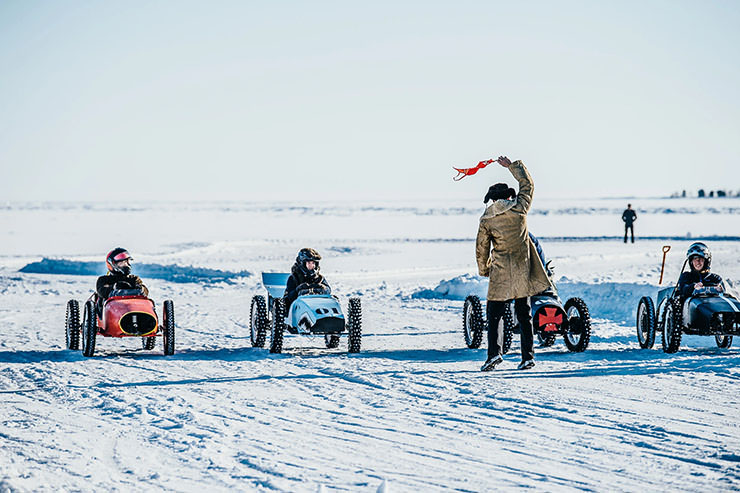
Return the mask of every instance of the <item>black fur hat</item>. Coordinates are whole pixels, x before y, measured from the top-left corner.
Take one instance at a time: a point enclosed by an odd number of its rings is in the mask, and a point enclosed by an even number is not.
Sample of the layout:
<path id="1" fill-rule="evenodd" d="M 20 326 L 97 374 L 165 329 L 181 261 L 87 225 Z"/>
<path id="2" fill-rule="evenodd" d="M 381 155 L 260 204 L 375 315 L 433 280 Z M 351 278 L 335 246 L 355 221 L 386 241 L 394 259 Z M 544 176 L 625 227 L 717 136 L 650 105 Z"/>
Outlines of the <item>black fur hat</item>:
<path id="1" fill-rule="evenodd" d="M 498 183 L 489 187 L 487 194 L 484 198 L 484 203 L 490 200 L 495 201 L 501 199 L 512 199 L 516 197 L 516 191 L 504 183 Z"/>

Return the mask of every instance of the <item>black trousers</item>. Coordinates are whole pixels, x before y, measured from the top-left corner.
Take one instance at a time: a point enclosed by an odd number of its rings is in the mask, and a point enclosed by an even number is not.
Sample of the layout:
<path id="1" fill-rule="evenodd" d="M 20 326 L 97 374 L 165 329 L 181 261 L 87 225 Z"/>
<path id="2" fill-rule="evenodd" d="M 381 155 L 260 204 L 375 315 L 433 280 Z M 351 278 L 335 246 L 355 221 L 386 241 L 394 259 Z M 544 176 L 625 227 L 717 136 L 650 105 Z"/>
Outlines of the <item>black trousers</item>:
<path id="1" fill-rule="evenodd" d="M 628 230 L 631 234 L 631 242 L 634 243 L 634 228 L 633 224 L 629 224 L 625 223 L 625 229 L 624 242 L 627 243 L 628 235 Z"/>
<path id="2" fill-rule="evenodd" d="M 510 301 L 494 301 L 488 300 L 487 305 L 488 333 L 488 359 L 502 354 L 503 336 L 503 325 L 502 320 L 505 308 Z M 533 344 L 534 334 L 531 319 L 531 311 L 528 298 L 519 298 L 514 301 L 515 307 L 515 311 L 521 330 L 521 344 L 522 360 L 534 359 L 534 354 Z"/>

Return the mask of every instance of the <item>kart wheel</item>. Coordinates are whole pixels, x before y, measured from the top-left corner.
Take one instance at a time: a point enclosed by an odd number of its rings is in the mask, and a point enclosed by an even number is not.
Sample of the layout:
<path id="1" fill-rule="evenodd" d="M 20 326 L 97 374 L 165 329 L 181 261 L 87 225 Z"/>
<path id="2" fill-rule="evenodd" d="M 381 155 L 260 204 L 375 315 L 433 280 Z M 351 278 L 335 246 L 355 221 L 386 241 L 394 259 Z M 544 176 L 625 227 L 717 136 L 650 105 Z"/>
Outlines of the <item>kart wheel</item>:
<path id="1" fill-rule="evenodd" d="M 361 302 L 360 298 L 349 298 L 348 315 L 347 325 L 348 333 L 348 353 L 360 353 L 362 333 L 362 319 Z"/>
<path id="2" fill-rule="evenodd" d="M 266 340 L 266 336 L 268 325 L 268 319 L 265 298 L 261 295 L 257 295 L 252 298 L 250 312 L 250 338 L 252 347 L 264 347 Z"/>
<path id="3" fill-rule="evenodd" d="M 678 300 L 667 300 L 663 318 L 664 324 L 662 336 L 662 344 L 664 352 L 669 353 L 674 353 L 678 351 L 681 342 L 683 326 L 681 304 Z"/>
<path id="4" fill-rule="evenodd" d="M 165 300 L 163 307 L 163 321 L 162 325 L 163 337 L 163 349 L 164 355 L 173 355 L 175 351 L 175 326 L 174 305 L 172 300 Z"/>
<path id="5" fill-rule="evenodd" d="M 97 318 L 95 306 L 95 302 L 88 300 L 85 305 L 85 310 L 84 319 L 82 327 L 82 352 L 85 357 L 91 357 L 94 355 L 97 331 Z"/>
<path id="6" fill-rule="evenodd" d="M 285 306 L 283 298 L 275 298 L 273 304 L 273 317 L 271 330 L 270 353 L 282 353 L 283 341 L 285 326 L 284 320 Z"/>
<path id="7" fill-rule="evenodd" d="M 338 347 L 340 342 L 340 336 L 336 335 L 334 335 L 326 334 L 324 337 L 326 348 L 332 349 Z"/>
<path id="8" fill-rule="evenodd" d="M 638 341 L 641 348 L 646 349 L 652 348 L 654 344 L 656 327 L 656 320 L 654 304 L 650 297 L 642 297 L 639 301 L 636 318 L 636 324 Z"/>
<path id="9" fill-rule="evenodd" d="M 156 338 L 154 337 L 142 337 L 142 346 L 144 350 L 150 350 L 154 349 L 156 342 Z"/>
<path id="10" fill-rule="evenodd" d="M 721 348 L 728 348 L 732 345 L 733 337 L 734 336 L 728 335 L 723 336 L 719 335 L 715 335 L 715 339 L 718 347 Z"/>
<path id="11" fill-rule="evenodd" d="M 589 312 L 586 303 L 580 298 L 575 297 L 567 300 L 564 307 L 567 319 L 567 329 L 564 335 L 564 341 L 566 345 L 571 352 L 582 352 L 587 348 L 590 341 L 591 329 L 591 321 Z"/>
<path id="12" fill-rule="evenodd" d="M 74 350 L 79 350 L 80 340 L 80 321 L 79 304 L 77 300 L 69 300 L 67 304 L 66 313 L 66 322 L 65 326 L 66 344 L 67 349 Z"/>
<path id="13" fill-rule="evenodd" d="M 504 313 L 502 318 L 503 328 L 503 335 L 502 354 L 506 354 L 510 350 L 512 343 L 514 330 L 516 326 L 514 322 L 514 316 L 511 302 L 510 304 L 509 302 L 504 309 Z"/>
<path id="14" fill-rule="evenodd" d="M 466 344 L 468 348 L 475 349 L 480 347 L 482 340 L 482 335 L 485 323 L 482 312 L 481 302 L 479 296 L 471 295 L 466 298 L 463 309 L 463 331 Z"/>
<path id="15" fill-rule="evenodd" d="M 551 347 L 555 342 L 556 338 L 556 334 L 550 334 L 544 335 L 540 330 L 535 330 L 536 335 L 541 347 Z"/>

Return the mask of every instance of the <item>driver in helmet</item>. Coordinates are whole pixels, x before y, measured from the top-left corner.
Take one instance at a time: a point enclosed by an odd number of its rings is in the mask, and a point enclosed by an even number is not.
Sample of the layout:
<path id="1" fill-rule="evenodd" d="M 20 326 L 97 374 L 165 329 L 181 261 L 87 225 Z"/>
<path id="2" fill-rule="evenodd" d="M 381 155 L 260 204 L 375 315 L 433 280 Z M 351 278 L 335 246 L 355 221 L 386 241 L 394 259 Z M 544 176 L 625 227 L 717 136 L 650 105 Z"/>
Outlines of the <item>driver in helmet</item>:
<path id="1" fill-rule="evenodd" d="M 317 251 L 311 248 L 304 248 L 299 251 L 288 279 L 284 296 L 286 310 L 288 310 L 293 301 L 299 296 L 303 294 L 331 294 L 331 289 L 324 276 L 319 273 L 319 263 L 321 256 Z"/>
<path id="2" fill-rule="evenodd" d="M 691 296 L 696 289 L 700 289 L 704 287 L 716 287 L 722 292 L 722 278 L 718 275 L 710 272 L 711 260 L 711 253 L 706 245 L 700 242 L 696 242 L 691 245 L 688 250 L 686 255 L 690 270 L 681 273 L 678 283 L 678 289 L 681 299 L 685 299 Z"/>
<path id="3" fill-rule="evenodd" d="M 99 302 L 101 303 L 109 297 L 113 291 L 123 289 L 136 289 L 141 291 L 143 296 L 148 296 L 148 290 L 139 277 L 135 275 L 131 274 L 131 263 L 133 260 L 128 251 L 120 247 L 109 252 L 106 258 L 106 263 L 108 270 L 107 274 L 99 277 L 97 281 L 96 290 Z"/>

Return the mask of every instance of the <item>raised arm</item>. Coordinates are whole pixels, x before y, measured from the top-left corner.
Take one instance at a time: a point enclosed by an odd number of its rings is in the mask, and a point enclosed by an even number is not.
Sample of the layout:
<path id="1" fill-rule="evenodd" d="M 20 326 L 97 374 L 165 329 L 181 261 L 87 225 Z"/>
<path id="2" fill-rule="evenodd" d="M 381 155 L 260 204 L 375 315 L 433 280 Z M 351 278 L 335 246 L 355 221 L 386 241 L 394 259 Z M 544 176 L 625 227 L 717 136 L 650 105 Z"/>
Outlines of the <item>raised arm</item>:
<path id="1" fill-rule="evenodd" d="M 518 182 L 519 186 L 519 191 L 517 195 L 516 204 L 514 208 L 526 214 L 530 210 L 534 187 L 531 176 L 520 159 L 512 163 L 506 156 L 500 156 L 497 161 L 503 166 L 507 168 Z"/>

